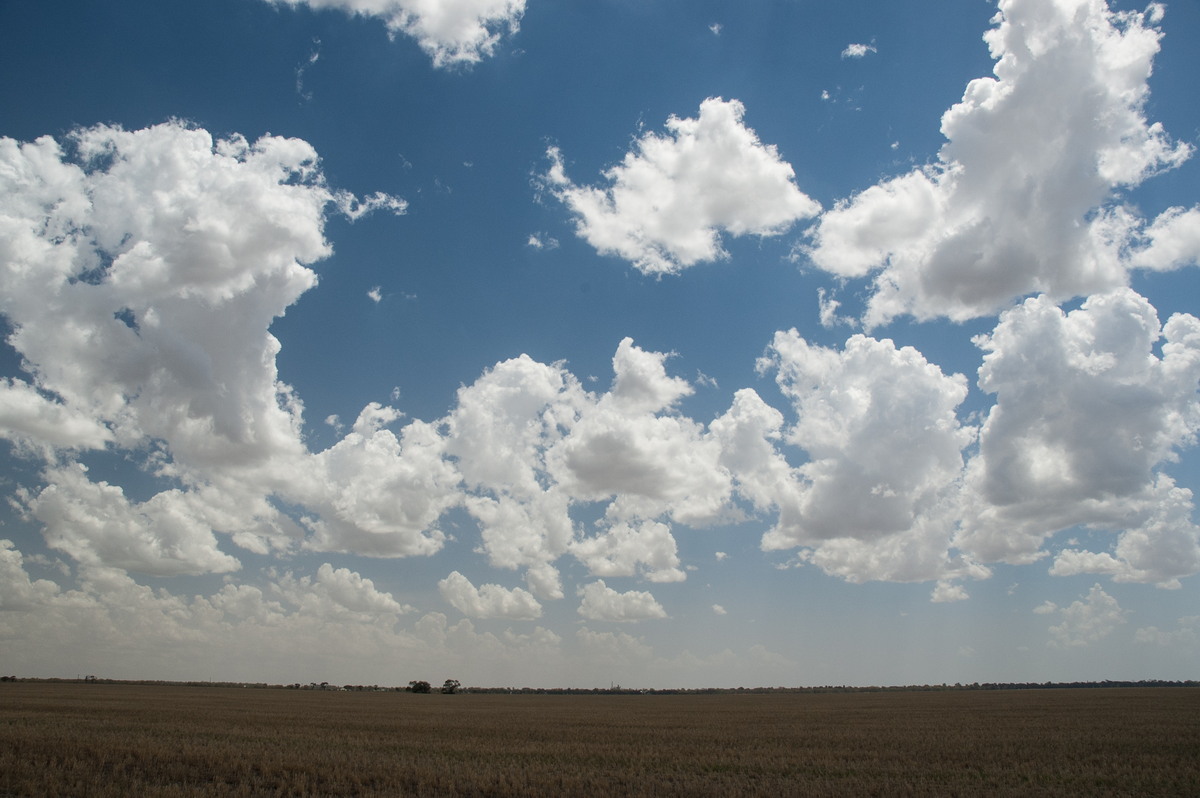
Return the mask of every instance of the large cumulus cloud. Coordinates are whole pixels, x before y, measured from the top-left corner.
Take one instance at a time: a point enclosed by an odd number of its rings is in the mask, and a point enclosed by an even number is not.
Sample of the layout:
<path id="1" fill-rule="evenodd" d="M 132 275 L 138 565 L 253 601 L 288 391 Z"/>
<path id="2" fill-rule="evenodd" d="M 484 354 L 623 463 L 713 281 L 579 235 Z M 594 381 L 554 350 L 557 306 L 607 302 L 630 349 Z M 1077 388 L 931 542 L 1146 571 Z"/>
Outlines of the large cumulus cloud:
<path id="1" fill-rule="evenodd" d="M 1171 209 L 1143 231 L 1144 220 L 1115 200 L 1121 190 L 1184 161 L 1192 147 L 1172 142 L 1161 126 L 1146 119 L 1144 109 L 1153 59 L 1158 50 L 1160 34 L 1153 26 L 1163 9 L 1154 4 L 1146 14 L 1110 11 L 1102 0 L 1045 3 L 1038 0 L 1001 0 L 994 27 L 984 36 L 995 62 L 994 76 L 971 81 L 960 102 L 944 113 L 941 130 L 947 139 L 936 164 L 881 182 L 838 204 L 813 227 L 807 254 L 818 267 L 845 278 L 873 275 L 874 288 L 864 319 L 870 325 L 883 324 L 900 314 L 961 320 L 994 312 L 1018 297 L 1039 292 L 1059 300 L 1124 286 L 1130 267 L 1173 268 L 1196 259 L 1196 210 Z"/>
<path id="2" fill-rule="evenodd" d="M 1196 570 L 1200 560 L 1195 527 L 1190 520 L 1191 496 L 1158 470 L 1177 457 L 1178 449 L 1194 443 L 1200 420 L 1197 386 L 1200 381 L 1200 321 L 1187 314 L 1174 315 L 1162 326 L 1150 302 L 1129 289 L 1090 297 L 1079 309 L 1066 313 L 1045 297 L 1032 298 L 1002 315 L 994 332 L 976 341 L 986 353 L 979 374 L 979 387 L 997 397 L 982 427 L 979 454 L 968 470 L 969 500 L 960 543 L 986 559 L 1025 563 L 1043 556 L 1042 542 L 1056 531 L 1080 524 L 1123 530 L 1116 556 L 1064 552 L 1055 567 L 1059 573 L 1098 571 L 1141 581 L 1167 581 Z"/>
<path id="3" fill-rule="evenodd" d="M 797 419 L 783 434 L 786 442 L 806 451 L 809 461 L 789 472 L 777 455 L 764 450 L 753 455 L 753 469 L 742 474 L 747 495 L 778 507 L 778 523 L 762 537 L 765 550 L 807 547 L 807 557 L 829 572 L 857 581 L 868 579 L 924 580 L 963 575 L 987 575 L 982 568 L 949 551 L 954 531 L 964 448 L 974 440 L 976 429 L 960 424 L 955 411 L 968 393 L 963 375 L 946 375 L 914 349 L 860 335 L 851 336 L 841 351 L 811 345 L 794 330 L 777 334 L 760 368 L 775 371 L 777 382 L 794 407 Z M 759 416 L 758 427 L 768 436 L 779 435 L 779 419 L 743 395 L 741 412 Z"/>
<path id="4" fill-rule="evenodd" d="M 330 207 L 357 217 L 379 206 L 402 212 L 403 201 L 381 194 L 363 201 L 325 186 L 314 148 L 301 140 L 267 136 L 252 144 L 239 136 L 216 140 L 205 131 L 174 121 L 134 132 L 107 125 L 78 130 L 61 142 L 45 137 L 29 143 L 0 139 L 0 308 L 12 328 L 7 341 L 21 356 L 27 378 L 7 380 L 0 394 L 0 432 L 47 458 L 43 489 L 22 494 L 25 510 L 44 524 L 50 544 L 82 561 L 156 573 L 225 571 L 237 562 L 221 551 L 212 531 L 228 533 L 239 546 L 261 552 L 292 545 L 304 533 L 297 521 L 280 511 L 272 496 L 300 503 L 356 479 L 364 467 L 343 462 L 333 472 L 311 457 L 302 439 L 302 402 L 278 377 L 275 358 L 281 347 L 268 326 L 318 280 L 308 264 L 330 254 L 322 229 Z M 125 451 L 173 487 L 139 503 L 129 500 L 120 487 L 90 480 L 83 469 L 59 464 L 59 455 L 106 447 Z M 340 507 L 340 518 L 363 532 L 373 525 L 374 507 Z"/>

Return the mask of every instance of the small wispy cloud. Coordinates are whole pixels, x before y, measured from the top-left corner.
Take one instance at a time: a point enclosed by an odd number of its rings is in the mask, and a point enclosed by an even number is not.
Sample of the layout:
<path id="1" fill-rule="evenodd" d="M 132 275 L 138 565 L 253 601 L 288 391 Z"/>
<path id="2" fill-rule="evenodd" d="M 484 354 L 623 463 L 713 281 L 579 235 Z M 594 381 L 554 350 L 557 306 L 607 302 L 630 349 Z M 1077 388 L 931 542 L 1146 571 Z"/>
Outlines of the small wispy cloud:
<path id="1" fill-rule="evenodd" d="M 841 53 L 841 58 L 861 58 L 865 56 L 869 53 L 876 53 L 877 49 L 873 44 L 853 43 L 847 46 Z"/>
<path id="2" fill-rule="evenodd" d="M 375 286 L 367 292 L 367 297 L 377 304 L 380 303 L 382 299 L 381 286 Z"/>
<path id="3" fill-rule="evenodd" d="M 552 250 L 559 247 L 559 241 L 553 237 L 541 232 L 530 234 L 527 242 L 527 246 L 539 250 Z"/>

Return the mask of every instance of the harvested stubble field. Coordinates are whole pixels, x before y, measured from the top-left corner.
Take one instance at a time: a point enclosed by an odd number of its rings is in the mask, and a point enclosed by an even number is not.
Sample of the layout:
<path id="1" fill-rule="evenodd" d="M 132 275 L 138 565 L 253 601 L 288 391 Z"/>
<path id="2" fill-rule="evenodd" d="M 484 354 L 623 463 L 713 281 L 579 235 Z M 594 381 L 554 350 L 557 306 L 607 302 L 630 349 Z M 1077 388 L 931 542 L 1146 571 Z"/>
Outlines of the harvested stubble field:
<path id="1" fill-rule="evenodd" d="M 361 795 L 480 796 L 545 795 L 1200 795 L 1200 688 L 1106 689 L 797 694 L 635 695 L 439 695 L 21 682 L 0 687 L 0 795 L 37 796 Z"/>

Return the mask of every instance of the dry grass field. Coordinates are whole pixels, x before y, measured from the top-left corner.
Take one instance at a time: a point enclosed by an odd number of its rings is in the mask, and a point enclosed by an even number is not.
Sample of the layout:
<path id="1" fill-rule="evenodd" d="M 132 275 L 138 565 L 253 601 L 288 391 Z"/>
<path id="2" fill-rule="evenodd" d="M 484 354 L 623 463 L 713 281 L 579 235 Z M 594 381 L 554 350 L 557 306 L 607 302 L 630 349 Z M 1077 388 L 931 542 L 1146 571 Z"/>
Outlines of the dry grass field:
<path id="1" fill-rule="evenodd" d="M 0 685 L 0 796 L 375 795 L 379 796 L 832 795 L 1200 795 L 1200 689 L 1185 688 L 715 695 L 429 695 L 222 688 L 19 682 Z"/>

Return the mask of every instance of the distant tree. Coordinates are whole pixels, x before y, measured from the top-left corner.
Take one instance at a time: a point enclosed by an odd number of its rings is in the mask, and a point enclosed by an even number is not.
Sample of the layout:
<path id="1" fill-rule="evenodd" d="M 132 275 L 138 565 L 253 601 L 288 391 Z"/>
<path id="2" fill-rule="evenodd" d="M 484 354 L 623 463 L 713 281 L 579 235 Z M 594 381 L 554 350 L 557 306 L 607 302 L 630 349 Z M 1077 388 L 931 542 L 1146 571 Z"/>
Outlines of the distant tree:
<path id="1" fill-rule="evenodd" d="M 442 686 L 441 691 L 444 694 L 455 694 L 461 686 L 459 681 L 455 679 L 447 679 Z"/>
<path id="2" fill-rule="evenodd" d="M 429 682 L 421 680 L 409 681 L 409 690 L 413 693 L 431 693 L 431 686 Z"/>

